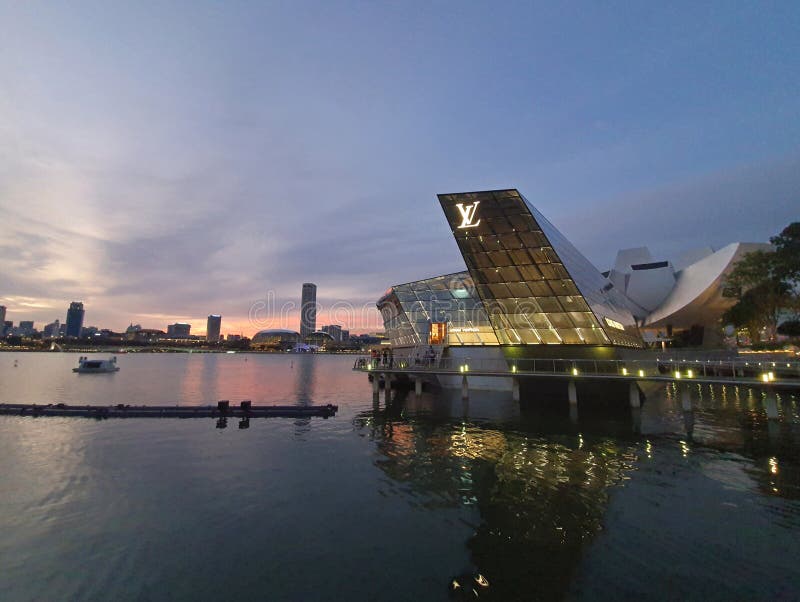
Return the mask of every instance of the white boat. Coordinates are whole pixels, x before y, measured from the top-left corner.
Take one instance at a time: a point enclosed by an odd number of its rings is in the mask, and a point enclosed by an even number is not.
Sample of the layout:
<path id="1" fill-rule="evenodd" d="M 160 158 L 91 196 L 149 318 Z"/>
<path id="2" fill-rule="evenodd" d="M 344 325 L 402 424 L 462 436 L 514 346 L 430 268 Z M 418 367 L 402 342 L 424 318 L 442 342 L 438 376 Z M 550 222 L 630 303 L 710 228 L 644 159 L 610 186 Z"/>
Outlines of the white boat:
<path id="1" fill-rule="evenodd" d="M 113 357 L 109 359 L 91 359 L 85 356 L 79 357 L 79 364 L 77 368 L 73 368 L 73 372 L 80 373 L 109 373 L 119 371 L 120 368 L 116 365 L 117 358 Z"/>

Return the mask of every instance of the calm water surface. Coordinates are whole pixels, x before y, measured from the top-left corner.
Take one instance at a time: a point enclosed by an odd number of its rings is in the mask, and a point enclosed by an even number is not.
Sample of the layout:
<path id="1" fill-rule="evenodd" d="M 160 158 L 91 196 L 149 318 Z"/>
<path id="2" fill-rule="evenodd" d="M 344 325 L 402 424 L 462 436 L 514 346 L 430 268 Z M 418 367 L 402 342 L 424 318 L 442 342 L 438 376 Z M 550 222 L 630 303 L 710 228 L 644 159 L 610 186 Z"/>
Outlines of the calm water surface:
<path id="1" fill-rule="evenodd" d="M 693 393 L 696 412 L 686 416 L 670 388 L 651 394 L 639 417 L 623 412 L 610 416 L 522 410 L 506 396 L 474 392 L 469 403 L 447 394 L 402 395 L 375 405 L 366 376 L 351 372 L 351 356 L 145 354 L 119 356 L 120 373 L 109 375 L 72 375 L 77 354 L 0 354 L 0 402 L 195 404 L 252 399 L 254 403 L 339 404 L 335 419 L 261 419 L 240 430 L 236 419 L 220 430 L 212 419 L 135 419 L 96 421 L 88 419 L 0 417 L 0 600 L 448 600 L 454 578 L 467 599 L 508 600 L 567 599 L 800 599 L 800 421 L 797 398 L 781 398 L 781 421 L 768 423 L 759 398 L 747 389 L 697 387 Z"/>

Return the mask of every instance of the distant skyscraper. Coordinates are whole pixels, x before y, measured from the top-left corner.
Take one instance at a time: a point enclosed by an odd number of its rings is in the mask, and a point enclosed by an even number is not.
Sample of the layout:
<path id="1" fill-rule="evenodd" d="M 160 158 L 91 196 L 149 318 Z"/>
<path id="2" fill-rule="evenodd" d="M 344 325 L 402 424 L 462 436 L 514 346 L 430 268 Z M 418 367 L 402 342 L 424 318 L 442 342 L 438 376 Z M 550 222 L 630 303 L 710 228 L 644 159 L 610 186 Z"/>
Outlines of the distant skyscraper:
<path id="1" fill-rule="evenodd" d="M 4 324 L 7 310 L 6 306 L 0 305 L 0 326 Z"/>
<path id="2" fill-rule="evenodd" d="M 58 338 L 61 324 L 57 318 L 55 321 L 46 325 L 43 329 L 43 338 Z"/>
<path id="3" fill-rule="evenodd" d="M 207 331 L 206 338 L 207 342 L 218 342 L 220 337 L 221 323 L 221 315 L 215 315 L 213 314 L 208 316 L 207 323 Z"/>
<path id="4" fill-rule="evenodd" d="M 312 283 L 304 283 L 302 286 L 300 330 L 301 340 L 305 340 L 305 338 L 316 330 L 316 285 Z"/>
<path id="5" fill-rule="evenodd" d="M 341 325 L 326 325 L 321 328 L 321 331 L 326 333 L 330 335 L 335 341 L 340 342 L 343 340 L 343 331 Z"/>
<path id="6" fill-rule="evenodd" d="M 21 336 L 29 336 L 35 333 L 34 325 L 34 321 L 20 321 L 18 331 Z"/>
<path id="7" fill-rule="evenodd" d="M 189 338 L 190 335 L 191 325 L 187 323 L 175 323 L 167 326 L 167 336 L 171 338 L 175 338 L 180 339 Z"/>
<path id="8" fill-rule="evenodd" d="M 66 336 L 71 337 L 80 337 L 84 318 L 84 307 L 82 302 L 72 302 L 69 307 L 67 314 L 66 325 Z"/>

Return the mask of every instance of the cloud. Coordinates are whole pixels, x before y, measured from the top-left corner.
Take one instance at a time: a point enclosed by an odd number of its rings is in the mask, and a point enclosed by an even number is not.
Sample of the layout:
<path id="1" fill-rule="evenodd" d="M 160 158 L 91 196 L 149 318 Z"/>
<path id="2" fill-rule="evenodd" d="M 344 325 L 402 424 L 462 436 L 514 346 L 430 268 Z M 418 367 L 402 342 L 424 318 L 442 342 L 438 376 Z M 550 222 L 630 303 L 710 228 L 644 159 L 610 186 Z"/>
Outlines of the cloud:
<path id="1" fill-rule="evenodd" d="M 604 269 L 611 265 L 618 249 L 648 245 L 658 258 L 674 259 L 683 251 L 702 246 L 721 247 L 732 242 L 765 242 L 789 223 L 798 219 L 797 207 L 800 200 L 800 156 L 794 155 L 770 161 L 736 166 L 655 189 L 629 192 L 614 198 L 597 199 L 592 205 L 577 212 L 562 213 L 552 220 L 581 251 Z"/>

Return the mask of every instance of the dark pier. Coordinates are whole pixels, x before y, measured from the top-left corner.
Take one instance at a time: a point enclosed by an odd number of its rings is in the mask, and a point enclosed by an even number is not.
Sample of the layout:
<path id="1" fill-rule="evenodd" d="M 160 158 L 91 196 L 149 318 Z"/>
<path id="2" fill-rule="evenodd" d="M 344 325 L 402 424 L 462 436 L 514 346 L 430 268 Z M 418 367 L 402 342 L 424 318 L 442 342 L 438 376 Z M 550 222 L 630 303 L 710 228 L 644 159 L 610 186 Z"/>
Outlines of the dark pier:
<path id="1" fill-rule="evenodd" d="M 318 417 L 327 418 L 335 415 L 338 410 L 338 405 L 306 406 L 283 405 L 253 406 L 250 401 L 241 401 L 238 406 L 231 406 L 230 402 L 223 400 L 214 405 L 198 406 L 136 406 L 120 404 L 105 406 L 94 405 L 40 404 L 0 404 L 0 415 L 9 415 L 37 417 L 42 416 L 56 416 L 102 418 L 257 418 L 282 417 L 292 418 L 305 417 Z"/>

